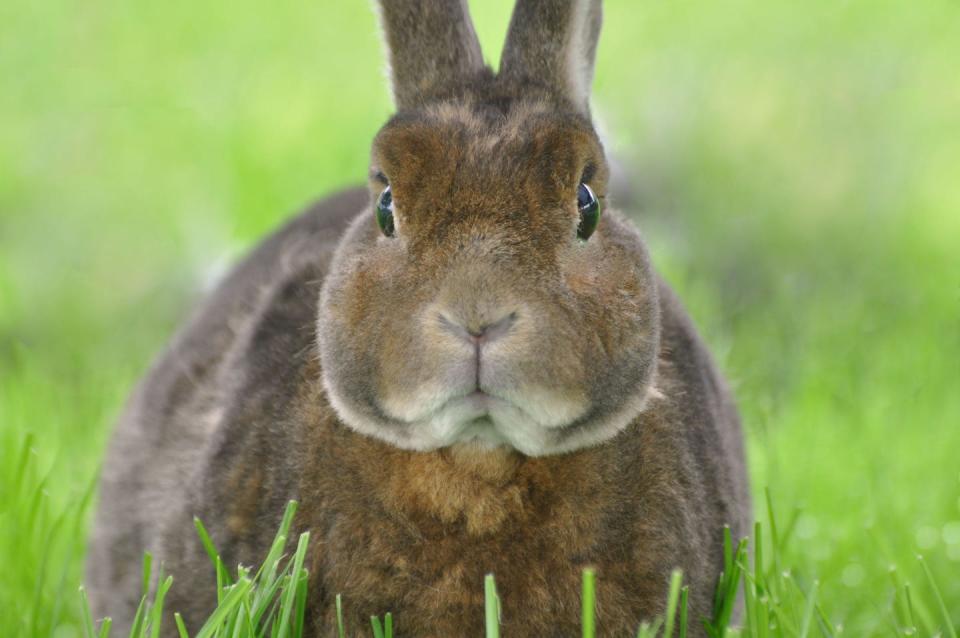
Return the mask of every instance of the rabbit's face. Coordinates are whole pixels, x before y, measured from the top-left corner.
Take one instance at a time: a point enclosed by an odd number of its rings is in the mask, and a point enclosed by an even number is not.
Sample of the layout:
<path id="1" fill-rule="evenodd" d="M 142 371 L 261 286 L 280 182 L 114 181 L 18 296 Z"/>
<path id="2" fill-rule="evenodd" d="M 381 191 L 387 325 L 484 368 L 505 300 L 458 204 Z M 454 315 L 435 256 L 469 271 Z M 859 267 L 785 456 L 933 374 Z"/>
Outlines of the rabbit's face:
<path id="1" fill-rule="evenodd" d="M 656 287 L 639 234 L 619 215 L 604 208 L 608 174 L 602 148 L 589 122 L 581 115 L 559 113 L 553 105 L 534 100 L 497 105 L 446 102 L 399 114 L 379 132 L 372 153 L 370 208 L 354 222 L 340 246 L 324 286 L 318 324 L 325 388 L 332 404 L 346 425 L 404 448 L 427 450 L 473 440 L 492 446 L 506 445 L 528 455 L 559 453 L 602 442 L 618 433 L 638 414 L 650 392 L 659 336 Z M 584 239 L 590 223 L 592 193 L 601 209 L 597 231 Z"/>

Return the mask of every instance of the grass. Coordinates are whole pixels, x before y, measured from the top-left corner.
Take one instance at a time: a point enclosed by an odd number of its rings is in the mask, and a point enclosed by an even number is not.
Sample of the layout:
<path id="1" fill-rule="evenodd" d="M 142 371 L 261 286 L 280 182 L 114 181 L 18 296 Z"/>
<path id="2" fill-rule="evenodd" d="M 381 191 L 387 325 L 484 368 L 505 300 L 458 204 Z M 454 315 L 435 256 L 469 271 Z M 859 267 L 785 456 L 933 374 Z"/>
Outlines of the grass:
<path id="1" fill-rule="evenodd" d="M 817 635 L 825 626 L 855 636 L 949 633 L 960 617 L 960 473 L 955 458 L 960 445 L 960 267 L 955 248 L 960 232 L 960 127 L 956 64 L 960 57 L 960 6 L 949 0 L 767 3 L 751 0 L 676 3 L 609 0 L 595 86 L 596 107 L 624 176 L 620 191 L 649 240 L 655 263 L 682 296 L 732 382 L 743 413 L 763 544 L 750 540 L 765 569 L 738 567 L 757 595 L 744 594 L 745 618 L 759 633 L 773 618 L 786 635 Z M 111 423 L 133 383 L 203 289 L 240 253 L 301 204 L 365 176 L 369 140 L 390 111 L 381 73 L 381 52 L 367 3 L 251 2 L 70 4 L 64 0 L 13 1 L 0 7 L 0 500 L 0 615 L 7 635 L 81 637 L 86 629 L 78 590 L 94 481 Z M 509 1 L 473 2 L 478 31 L 492 59 L 507 21 Z M 763 490 L 768 485 L 779 514 L 770 526 Z"/>
<path id="2" fill-rule="evenodd" d="M 286 510 L 276 536 L 262 565 L 255 573 L 243 566 L 238 567 L 235 578 L 230 577 L 201 522 L 196 521 L 197 531 L 209 553 L 217 578 L 218 605 L 202 627 L 190 634 L 178 612 L 173 615 L 180 637 L 209 638 L 268 636 L 272 638 L 294 638 L 302 635 L 304 630 L 308 574 L 303 565 L 309 540 L 309 533 L 300 534 L 294 555 L 287 560 L 283 553 L 297 504 L 291 501 Z M 151 597 L 152 562 L 148 553 L 144 559 L 142 597 L 129 634 L 132 638 L 157 638 L 161 630 L 164 611 L 164 596 L 174 582 L 171 576 L 164 577 L 161 566 L 156 591 Z M 80 592 L 85 634 L 89 637 L 96 635 L 104 638 L 109 635 L 110 619 L 101 620 L 98 628 L 91 616 L 82 587 Z M 382 638 L 383 632 L 381 628 L 375 637 Z"/>
<path id="3" fill-rule="evenodd" d="M 768 517 L 771 540 L 765 554 L 761 522 L 755 523 L 753 559 L 747 550 L 748 539 L 741 539 L 735 547 L 728 527 L 724 535 L 724 569 L 718 580 L 712 617 L 699 619 L 709 638 L 787 636 L 802 638 L 815 635 L 831 638 L 843 632 L 843 627 L 833 623 L 823 609 L 819 597 L 819 582 L 779 569 L 781 548 L 776 531 L 776 522 L 768 495 Z M 296 502 L 289 503 L 264 563 L 254 574 L 248 567 L 238 566 L 236 578 L 230 578 L 202 523 L 197 519 L 196 526 L 217 577 L 218 606 L 201 628 L 191 635 L 178 613 L 174 615 L 180 638 L 296 638 L 303 634 L 306 609 L 308 574 L 303 566 L 309 541 L 309 532 L 301 533 L 293 557 L 282 555 L 296 510 Z M 890 636 L 926 635 L 954 638 L 958 635 L 937 583 L 922 557 L 918 557 L 928 579 L 930 599 L 912 598 L 909 586 L 894 580 L 895 604 L 886 612 Z M 671 573 L 665 615 L 639 622 L 636 638 L 687 638 L 690 627 L 687 592 L 680 569 Z M 148 553 L 143 563 L 143 588 L 141 600 L 129 638 L 157 638 L 161 628 L 164 596 L 173 584 L 173 577 L 164 577 L 161 565 L 156 591 L 151 597 L 152 561 Z M 597 637 L 597 599 L 595 571 L 588 568 L 582 573 L 581 628 L 583 638 Z M 484 580 L 486 638 L 500 638 L 500 602 L 493 573 Z M 82 586 L 80 596 L 85 636 L 107 638 L 110 634 L 111 619 L 92 620 Z M 382 617 L 370 616 L 372 638 L 392 638 L 395 630 L 391 612 Z M 344 638 L 347 634 L 342 615 L 344 601 L 336 596 L 337 636 Z M 735 623 L 734 608 L 741 599 L 744 605 L 743 622 Z M 938 604 L 940 615 L 931 614 L 931 602 Z"/>

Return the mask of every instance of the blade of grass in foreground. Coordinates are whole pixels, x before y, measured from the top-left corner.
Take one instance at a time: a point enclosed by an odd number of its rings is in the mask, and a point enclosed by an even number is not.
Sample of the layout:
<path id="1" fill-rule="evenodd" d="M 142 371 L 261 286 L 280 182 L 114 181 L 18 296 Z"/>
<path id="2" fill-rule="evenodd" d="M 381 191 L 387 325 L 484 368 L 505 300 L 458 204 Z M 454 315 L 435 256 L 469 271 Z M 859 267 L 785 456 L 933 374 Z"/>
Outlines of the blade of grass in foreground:
<path id="1" fill-rule="evenodd" d="M 680 603 L 679 638 L 686 638 L 688 631 L 688 607 L 689 587 L 685 585 L 681 590 Z"/>
<path id="2" fill-rule="evenodd" d="M 904 596 L 906 603 L 908 626 L 910 629 L 916 627 L 916 621 L 914 615 L 909 583 L 904 583 Z"/>
<path id="3" fill-rule="evenodd" d="M 289 577 L 288 586 L 281 592 L 281 612 L 280 627 L 277 635 L 281 638 L 286 638 L 288 634 L 291 617 L 294 611 L 294 603 L 296 599 L 297 589 L 297 583 L 301 577 L 307 546 L 309 542 L 309 532 L 304 532 L 299 539 L 298 546 L 293 559 L 293 565 L 292 572 Z"/>
<path id="4" fill-rule="evenodd" d="M 384 634 L 379 617 L 377 616 L 371 616 L 370 620 L 371 622 L 371 626 L 374 638 L 384 638 Z"/>
<path id="5" fill-rule="evenodd" d="M 595 580 L 595 570 L 588 568 L 583 571 L 582 580 L 582 634 L 583 638 L 594 638 L 596 634 L 595 625 L 595 607 L 596 603 Z"/>
<path id="6" fill-rule="evenodd" d="M 663 622 L 662 618 L 658 618 L 653 622 L 643 621 L 640 626 L 637 633 L 636 638 L 657 638 Z"/>
<path id="7" fill-rule="evenodd" d="M 338 638 L 345 638 L 345 631 L 343 615 L 342 600 L 341 594 L 337 594 L 335 601 L 336 615 Z"/>
<path id="8" fill-rule="evenodd" d="M 945 625 L 947 635 L 951 638 L 957 638 L 957 632 L 945 603 L 941 592 L 932 573 L 922 555 L 918 555 L 918 560 L 921 565 L 939 606 Z"/>
<path id="9" fill-rule="evenodd" d="M 211 638 L 219 632 L 221 626 L 242 602 L 249 592 L 254 582 L 246 578 L 240 580 L 236 583 L 228 588 L 228 592 L 221 603 L 196 635 L 195 638 Z"/>
<path id="10" fill-rule="evenodd" d="M 371 616 L 371 627 L 374 638 L 393 638 L 393 618 L 391 612 L 387 612 L 384 616 L 382 624 L 380 618 L 377 616 Z"/>
<path id="11" fill-rule="evenodd" d="M 232 582 L 223 564 L 212 540 L 204 525 L 199 518 L 195 516 L 194 523 L 197 533 L 205 550 L 215 567 L 218 584 L 218 601 L 221 601 L 220 596 L 222 590 Z"/>
<path id="12" fill-rule="evenodd" d="M 683 577 L 681 570 L 676 569 L 671 573 L 670 587 L 669 591 L 664 630 L 663 634 L 664 638 L 672 638 L 677 606 L 679 602 L 681 588 Z"/>
<path id="13" fill-rule="evenodd" d="M 169 576 L 160 583 L 150 615 L 151 638 L 159 638 L 163 614 L 164 599 L 173 582 L 173 578 Z M 162 569 L 159 578 L 163 579 Z"/>
<path id="14" fill-rule="evenodd" d="M 81 609 L 83 616 L 83 623 L 85 634 L 85 638 L 93 638 L 94 636 L 93 632 L 94 624 L 90 610 L 88 601 L 84 587 L 79 587 L 79 592 L 81 599 Z"/>
<path id="15" fill-rule="evenodd" d="M 499 638 L 499 599 L 497 595 L 495 582 L 493 574 L 487 574 L 484 581 L 485 591 L 485 620 L 486 638 Z"/>
<path id="16" fill-rule="evenodd" d="M 305 618 L 307 603 L 308 574 L 305 569 L 297 583 L 296 604 L 295 602 L 296 615 L 293 634 L 295 636 L 302 636 L 305 625 Z"/>
<path id="17" fill-rule="evenodd" d="M 175 613 L 174 617 L 180 638 L 190 638 L 186 628 L 181 616 L 179 613 Z"/>
<path id="18" fill-rule="evenodd" d="M 800 633 L 800 638 L 806 638 L 809 632 L 812 621 L 814 616 L 814 612 L 819 585 L 819 581 L 814 581 L 807 595 L 808 597 L 804 611 Z"/>
<path id="19" fill-rule="evenodd" d="M 142 586 L 141 595 L 145 597 L 149 595 L 151 578 L 152 576 L 152 554 L 149 552 L 144 552 L 142 568 Z"/>
<path id="20" fill-rule="evenodd" d="M 778 562 L 776 542 L 761 542 L 761 525 L 754 527 L 756 546 L 753 562 L 748 559 L 746 538 L 734 545 L 730 530 L 725 531 L 722 571 L 717 587 L 712 618 L 703 618 L 704 630 L 713 638 L 788 636 L 795 638 L 832 634 L 831 624 L 818 603 L 819 583 L 814 580 L 806 587 L 789 572 L 764 571 L 764 553 L 772 565 Z M 227 584 L 221 576 L 220 604 L 194 638 L 302 638 L 308 581 L 304 562 L 310 535 L 302 533 L 293 557 L 282 556 L 293 518 L 286 514 L 265 562 L 254 574 L 251 568 L 239 567 L 234 582 Z M 664 616 L 642 622 L 635 635 L 639 638 L 687 638 L 689 590 L 683 583 L 683 572 L 674 569 L 670 577 Z M 154 593 L 142 598 L 137 612 L 136 631 L 131 638 L 158 638 L 164 598 L 171 586 L 171 578 L 149 574 L 155 562 L 148 556 L 144 558 L 143 588 Z M 581 624 L 583 638 L 597 637 L 597 586 L 595 569 L 582 571 Z M 897 636 L 904 630 L 915 629 L 925 601 L 935 610 L 932 597 L 914 599 L 917 590 L 901 586 L 893 603 L 894 611 L 900 611 L 904 622 L 891 625 Z M 499 638 L 501 605 L 492 573 L 484 578 L 486 638 Z M 943 618 L 939 624 L 944 638 L 958 638 L 942 593 L 925 561 L 918 557 Z M 393 638 L 393 617 L 387 613 L 383 618 L 371 616 L 371 633 L 374 638 Z M 110 623 L 106 620 L 98 633 L 87 608 L 85 594 L 80 592 L 84 607 L 84 638 L 106 638 Z M 731 625 L 741 582 L 745 590 L 746 611 L 743 628 Z M 343 600 L 336 596 L 336 635 L 345 638 Z M 208 534 L 204 543 L 215 564 L 223 565 Z M 182 619 L 174 615 L 180 638 L 190 638 Z M 939 631 L 931 613 L 930 634 Z M 198 533 L 204 541 L 203 524 L 198 524 Z"/>

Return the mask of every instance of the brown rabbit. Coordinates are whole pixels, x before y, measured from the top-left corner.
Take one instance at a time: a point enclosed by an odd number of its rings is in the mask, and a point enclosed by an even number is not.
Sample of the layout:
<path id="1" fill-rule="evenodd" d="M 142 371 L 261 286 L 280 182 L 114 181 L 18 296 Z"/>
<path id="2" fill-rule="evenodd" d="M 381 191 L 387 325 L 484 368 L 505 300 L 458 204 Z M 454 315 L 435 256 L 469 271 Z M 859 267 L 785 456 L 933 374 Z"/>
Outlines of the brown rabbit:
<path id="1" fill-rule="evenodd" d="M 205 522 L 228 565 L 256 565 L 264 556 L 288 499 L 299 500 L 298 530 L 310 530 L 308 634 L 332 635 L 335 594 L 343 594 L 350 634 L 365 635 L 370 615 L 393 612 L 400 635 L 450 638 L 483 633 L 483 574 L 496 574 L 505 636 L 579 636 L 581 570 L 594 565 L 598 574 L 598 631 L 603 636 L 633 635 L 640 621 L 663 613 L 670 570 L 681 567 L 690 586 L 691 619 L 708 615 L 722 560 L 722 527 L 744 535 L 750 509 L 739 420 L 731 395 L 677 299 L 651 268 L 641 235 L 607 200 L 608 164 L 589 115 L 588 96 L 601 13 L 600 0 L 518 0 L 497 74 L 486 67 L 463 0 L 380 1 L 397 112 L 374 139 L 368 186 L 332 197 L 308 210 L 259 246 L 210 296 L 134 393 L 109 450 L 88 565 L 88 584 L 95 611 L 129 624 L 140 590 L 140 555 L 149 549 L 176 579 L 167 603 L 195 630 L 215 605 L 214 573 L 190 522 L 195 514 Z"/>

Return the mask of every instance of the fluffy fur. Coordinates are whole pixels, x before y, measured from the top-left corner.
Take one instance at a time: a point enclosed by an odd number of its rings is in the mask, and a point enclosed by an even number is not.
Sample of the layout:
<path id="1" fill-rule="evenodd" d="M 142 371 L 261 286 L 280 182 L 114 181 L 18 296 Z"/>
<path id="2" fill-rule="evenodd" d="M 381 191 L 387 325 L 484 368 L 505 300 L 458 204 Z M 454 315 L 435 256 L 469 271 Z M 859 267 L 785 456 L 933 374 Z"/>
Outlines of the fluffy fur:
<path id="1" fill-rule="evenodd" d="M 396 238 L 383 237 L 367 215 L 357 219 L 342 239 L 320 301 L 318 329 L 324 384 L 331 403 L 347 426 L 402 447 L 426 452 L 475 438 L 492 444 L 505 443 L 530 456 L 554 454 L 601 442 L 617 433 L 638 415 L 650 390 L 659 337 L 657 293 L 643 244 L 636 230 L 613 211 L 604 212 L 599 230 L 587 243 L 577 240 L 576 189 L 585 170 L 596 193 L 606 193 L 606 168 L 602 150 L 586 119 L 545 102 L 503 97 L 495 108 L 479 96 L 466 96 L 395 117 L 375 138 L 373 154 L 373 174 L 388 176 L 396 209 Z M 507 333 L 477 348 L 457 332 L 457 326 L 481 326 L 512 316 Z M 376 197 L 386 183 L 373 178 L 371 196 Z"/>
<path id="2" fill-rule="evenodd" d="M 723 524 L 745 534 L 749 505 L 738 416 L 727 389 L 677 300 L 652 269 L 639 232 L 608 204 L 608 162 L 590 120 L 587 96 L 600 18 L 599 1 L 520 0 L 511 21 L 500 74 L 485 69 L 464 4 L 456 0 L 382 1 L 381 12 L 398 111 L 374 139 L 368 187 L 345 192 L 311 208 L 258 247 L 205 302 L 133 394 L 110 446 L 88 564 L 88 584 L 96 613 L 111 613 L 121 627 L 130 622 L 139 589 L 139 556 L 150 550 L 177 579 L 167 601 L 195 629 L 215 603 L 213 572 L 193 531 L 192 516 L 202 517 L 228 564 L 255 564 L 264 556 L 287 499 L 301 501 L 296 527 L 311 530 L 309 615 L 313 635 L 331 635 L 334 595 L 343 594 L 352 634 L 365 635 L 368 616 L 393 611 L 402 636 L 478 635 L 483 622 L 482 577 L 495 572 L 510 636 L 578 635 L 580 570 L 598 567 L 600 635 L 630 635 L 641 620 L 662 612 L 670 569 L 682 567 L 690 584 L 693 617 L 707 613 L 720 566 Z M 577 240 L 577 188 L 587 182 L 603 206 L 600 226 L 588 241 Z M 373 203 L 388 183 L 393 194 L 396 235 L 385 238 L 374 221 Z"/>

